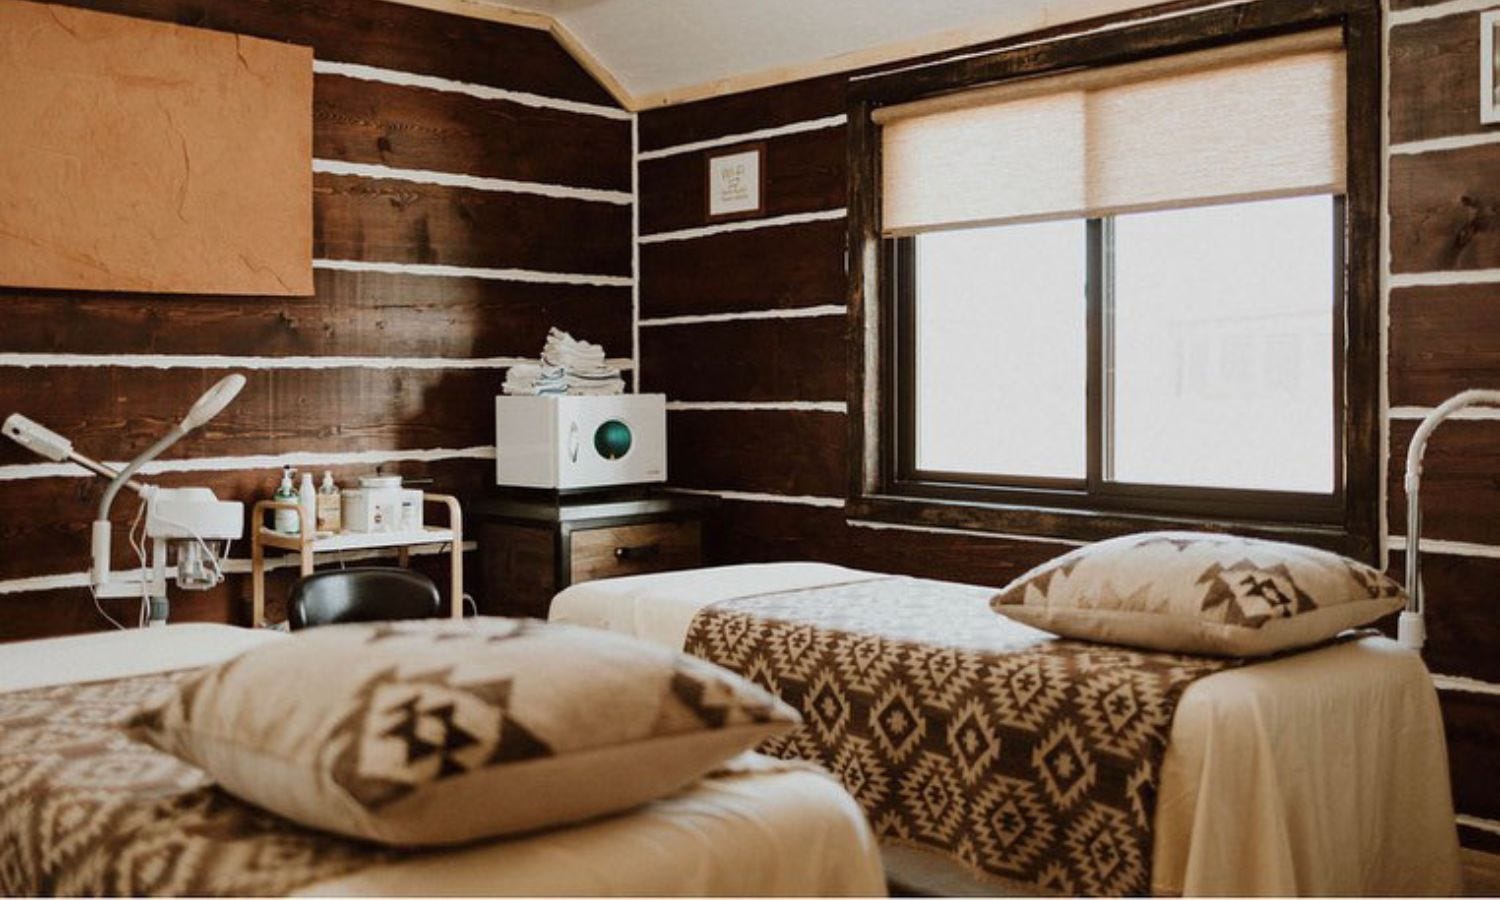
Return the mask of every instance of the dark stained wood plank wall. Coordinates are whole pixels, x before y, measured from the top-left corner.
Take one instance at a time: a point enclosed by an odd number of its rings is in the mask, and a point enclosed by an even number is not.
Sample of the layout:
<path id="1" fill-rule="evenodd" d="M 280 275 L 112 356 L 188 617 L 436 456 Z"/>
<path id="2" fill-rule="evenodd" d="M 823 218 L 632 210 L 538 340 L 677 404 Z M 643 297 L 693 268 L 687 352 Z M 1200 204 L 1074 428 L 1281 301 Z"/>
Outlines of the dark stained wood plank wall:
<path id="1" fill-rule="evenodd" d="M 630 191 L 630 123 L 623 120 L 411 86 L 387 84 L 335 75 L 317 75 L 314 86 L 314 153 L 315 157 L 405 169 L 463 173 L 467 175 L 622 191 Z"/>
<path id="2" fill-rule="evenodd" d="M 1477 386 L 1500 385 L 1500 287 L 1491 283 L 1397 288 L 1391 292 L 1389 304 L 1390 325 L 1389 340 L 1390 402 L 1392 406 L 1434 406 L 1461 390 Z"/>
<path id="3" fill-rule="evenodd" d="M 777 188 L 767 192 L 765 217 L 823 211 L 843 206 L 845 191 L 846 145 L 844 128 L 837 127 L 788 135 L 765 140 L 765 160 L 761 177 Z M 646 235 L 702 226 L 706 221 L 706 160 L 720 150 L 674 155 L 641 163 L 641 233 Z"/>
<path id="4" fill-rule="evenodd" d="M 630 206 L 621 204 L 472 189 L 398 180 L 319 174 L 314 177 L 314 256 L 318 258 L 507 269 L 628 277 L 631 270 Z"/>
<path id="5" fill-rule="evenodd" d="M 627 287 L 542 284 L 472 278 L 436 278 L 405 274 L 319 270 L 314 273 L 316 296 L 285 298 L 171 296 L 57 291 L 1 291 L 10 321 L 0 332 L 0 353 L 144 354 L 465 358 L 526 357 L 537 353 L 551 324 L 626 356 L 631 342 L 631 290 Z"/>
<path id="6" fill-rule="evenodd" d="M 780 228 L 722 233 L 695 240 L 643 244 L 640 248 L 641 276 L 641 317 L 647 318 L 791 308 L 844 303 L 846 286 L 843 253 L 846 239 L 843 219 L 796 224 Z M 796 253 L 785 252 L 788 245 L 800 248 Z"/>
<path id="7" fill-rule="evenodd" d="M 40 359 L 0 358 L 0 412 L 21 411 L 69 435 L 84 452 L 110 459 L 127 457 L 176 421 L 200 391 L 233 368 L 250 380 L 235 404 L 164 457 L 219 457 L 233 470 L 154 475 L 163 484 L 198 484 L 247 503 L 271 493 L 278 471 L 263 457 L 330 460 L 361 452 L 372 462 L 308 466 L 350 480 L 384 460 L 386 470 L 434 478 L 434 488 L 474 498 L 492 481 L 492 462 L 471 455 L 493 442 L 492 399 L 504 375 L 496 360 L 534 356 L 554 323 L 623 357 L 631 355 L 631 124 L 601 87 L 546 33 L 373 0 L 71 0 L 71 5 L 311 45 L 319 62 L 378 67 L 397 82 L 413 75 L 464 82 L 441 91 L 442 81 L 417 87 L 323 72 L 315 76 L 313 123 L 315 158 L 412 172 L 411 178 L 315 175 L 316 256 L 356 263 L 421 263 L 559 273 L 563 282 L 318 269 L 314 296 L 283 299 L 0 290 L 13 324 L 0 332 L 0 354 L 42 354 Z M 88 567 L 86 524 L 97 501 L 98 483 L 84 478 L 28 476 L 25 467 L 40 461 L 6 441 L 0 448 L 0 534 L 9 548 L 0 564 L 1 641 L 108 627 L 82 590 L 12 591 L 18 579 L 75 575 Z M 174 618 L 242 622 L 248 579 L 236 574 L 223 588 L 179 605 Z M 427 173 L 538 183 L 528 191 L 448 187 Z M 133 516 L 133 503 L 122 503 L 116 515 Z"/>

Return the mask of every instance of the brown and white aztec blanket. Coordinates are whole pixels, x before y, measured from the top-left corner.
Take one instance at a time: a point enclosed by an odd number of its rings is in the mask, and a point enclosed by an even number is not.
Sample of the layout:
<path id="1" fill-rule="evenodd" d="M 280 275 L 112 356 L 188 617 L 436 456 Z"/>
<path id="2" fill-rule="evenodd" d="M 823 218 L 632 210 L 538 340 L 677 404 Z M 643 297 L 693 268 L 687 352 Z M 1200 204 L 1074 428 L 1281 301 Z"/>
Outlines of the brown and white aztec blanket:
<path id="1" fill-rule="evenodd" d="M 73 895 L 106 896 L 276 896 L 365 868 L 416 856 L 302 827 L 222 792 L 204 772 L 129 737 L 122 727 L 143 706 L 158 700 L 193 670 L 0 694 L 0 896 Z M 748 755 L 728 761 L 709 777 L 751 776 L 805 767 Z"/>
<path id="2" fill-rule="evenodd" d="M 901 577 L 884 578 L 735 599 L 708 605 L 693 618 L 685 649 L 753 680 L 802 711 L 804 726 L 759 748 L 769 755 L 817 761 L 836 774 L 862 806 L 880 840 L 935 849 L 994 879 L 1063 894 L 1140 895 L 1149 893 L 1155 796 L 1176 703 L 1193 681 L 1235 664 L 1230 660 L 1147 652 L 1059 639 L 1010 623 L 989 608 L 991 589 Z"/>
<path id="3" fill-rule="evenodd" d="M 385 861 L 390 857 L 376 848 L 300 827 L 238 800 L 216 788 L 205 773 L 127 736 L 121 726 L 143 705 L 171 691 L 185 671 L 86 684 L 73 684 L 0 694 L 0 895 L 275 895 Z"/>

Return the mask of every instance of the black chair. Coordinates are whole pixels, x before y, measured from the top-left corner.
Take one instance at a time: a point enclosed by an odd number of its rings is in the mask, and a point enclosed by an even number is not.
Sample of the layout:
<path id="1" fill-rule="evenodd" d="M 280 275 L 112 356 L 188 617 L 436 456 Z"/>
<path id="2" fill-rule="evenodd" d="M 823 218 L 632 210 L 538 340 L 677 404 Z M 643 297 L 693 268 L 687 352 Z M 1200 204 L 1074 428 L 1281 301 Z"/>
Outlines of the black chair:
<path id="1" fill-rule="evenodd" d="M 428 576 L 402 568 L 388 567 L 360 567 L 319 572 L 302 578 L 294 588 L 289 603 L 289 625 L 292 630 L 337 623 L 442 617 L 446 611 L 437 587 Z"/>

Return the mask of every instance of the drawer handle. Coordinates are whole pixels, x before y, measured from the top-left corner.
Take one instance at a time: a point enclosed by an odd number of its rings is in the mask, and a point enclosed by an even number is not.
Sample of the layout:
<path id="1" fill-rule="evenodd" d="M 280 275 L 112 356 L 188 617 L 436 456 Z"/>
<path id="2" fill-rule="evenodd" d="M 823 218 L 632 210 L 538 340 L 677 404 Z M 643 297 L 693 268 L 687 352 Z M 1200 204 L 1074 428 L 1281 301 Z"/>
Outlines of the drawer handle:
<path id="1" fill-rule="evenodd" d="M 640 546 L 622 546 L 614 548 L 614 555 L 617 560 L 624 561 L 638 561 L 650 559 L 659 555 L 661 548 L 660 544 L 649 544 Z"/>

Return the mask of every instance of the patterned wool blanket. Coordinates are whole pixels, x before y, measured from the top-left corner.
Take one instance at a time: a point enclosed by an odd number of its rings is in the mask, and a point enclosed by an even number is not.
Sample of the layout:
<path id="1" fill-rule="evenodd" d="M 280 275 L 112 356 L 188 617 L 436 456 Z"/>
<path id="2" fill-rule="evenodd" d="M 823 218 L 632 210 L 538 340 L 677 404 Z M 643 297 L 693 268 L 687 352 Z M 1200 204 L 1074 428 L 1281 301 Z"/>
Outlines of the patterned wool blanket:
<path id="1" fill-rule="evenodd" d="M 190 670 L 84 684 L 72 684 L 0 694 L 0 896 L 254 896 L 281 895 L 362 869 L 415 856 L 299 826 L 222 792 L 204 772 L 129 737 L 122 728 L 141 706 L 156 700 Z M 722 764 L 709 777 L 745 777 L 805 768 L 747 754 Z"/>
<path id="2" fill-rule="evenodd" d="M 804 713 L 803 727 L 758 749 L 775 756 L 816 761 L 835 773 L 862 806 L 880 840 L 934 849 L 1001 883 L 1074 895 L 1148 895 L 1155 797 L 1176 703 L 1191 682 L 1232 665 L 1232 661 L 1146 652 L 1054 638 L 1007 621 L 989 609 L 990 589 L 899 576 L 721 601 L 701 609 L 690 626 L 685 649 L 762 684 Z"/>

